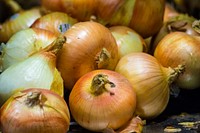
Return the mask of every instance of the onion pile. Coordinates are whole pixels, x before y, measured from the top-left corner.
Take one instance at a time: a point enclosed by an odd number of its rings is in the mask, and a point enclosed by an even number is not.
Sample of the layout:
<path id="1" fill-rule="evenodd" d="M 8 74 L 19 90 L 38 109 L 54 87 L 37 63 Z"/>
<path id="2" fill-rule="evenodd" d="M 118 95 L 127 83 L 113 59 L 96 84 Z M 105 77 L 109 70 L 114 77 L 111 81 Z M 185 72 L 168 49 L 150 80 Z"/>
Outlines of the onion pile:
<path id="1" fill-rule="evenodd" d="M 165 0 L 156 0 L 152 1 L 148 0 L 111 0 L 107 1 L 103 0 L 89 0 L 85 1 L 79 0 L 50 0 L 52 1 L 46 0 L 42 0 L 41 3 L 43 7 L 52 11 L 61 11 L 71 15 L 74 18 L 78 19 L 78 21 L 87 21 L 91 19 L 91 18 L 95 18 L 96 21 L 104 25 L 110 25 L 108 26 L 118 25 L 122 25 L 127 26 L 132 28 L 137 32 L 143 37 L 145 38 L 154 35 L 159 29 L 162 25 L 164 13 L 165 5 Z"/>

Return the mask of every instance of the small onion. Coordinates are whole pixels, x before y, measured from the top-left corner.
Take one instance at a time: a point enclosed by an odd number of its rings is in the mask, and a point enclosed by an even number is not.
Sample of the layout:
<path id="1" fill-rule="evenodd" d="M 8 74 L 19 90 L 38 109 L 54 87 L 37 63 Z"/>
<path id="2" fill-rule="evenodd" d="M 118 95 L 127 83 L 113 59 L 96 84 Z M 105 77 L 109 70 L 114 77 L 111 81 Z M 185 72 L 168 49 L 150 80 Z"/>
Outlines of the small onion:
<path id="1" fill-rule="evenodd" d="M 29 88 L 29 89 L 16 93 L 9 98 L 6 102 L 1 108 L 1 114 L 0 118 L 1 122 L 1 128 L 4 133 L 65 133 L 69 130 L 70 120 L 70 115 L 68 107 L 64 99 L 55 93 L 49 90 L 36 88 Z"/>
<path id="2" fill-rule="evenodd" d="M 164 67 L 174 67 L 178 65 L 185 65 L 185 72 L 181 75 L 179 77 L 176 82 L 180 88 L 187 89 L 196 89 L 200 87 L 200 51 L 200 36 L 196 36 L 185 34 L 187 33 L 179 32 L 172 32 L 164 37 L 160 42 L 156 48 L 154 54 L 154 55 Z"/>
<path id="3" fill-rule="evenodd" d="M 35 28 L 26 28 L 28 29 L 24 29 L 17 32 L 12 36 L 11 37 L 5 45 L 3 43 L 2 46 L 2 53 L 1 57 L 2 63 L 2 72 L 10 66 L 21 61 L 22 61 L 27 58 L 34 53 L 39 51 L 42 49 L 43 49 L 49 45 L 56 39 L 56 35 L 46 30 L 39 29 Z"/>
<path id="4" fill-rule="evenodd" d="M 34 21 L 38 18 L 42 16 L 40 11 L 39 8 L 31 8 L 33 9 L 26 10 L 20 11 L 22 12 L 17 13 L 10 17 L 10 19 L 9 19 L 2 24 L 0 30 L 0 42 L 7 42 L 12 35 L 18 31 L 23 30 L 21 29 L 25 29 L 31 26 Z"/>
<path id="5" fill-rule="evenodd" d="M 56 56 L 57 52 L 61 49 L 62 46 L 65 41 L 65 37 L 62 37 L 62 36 L 57 39 L 50 45 L 46 48 L 36 53 L 24 60 L 15 64 L 14 64 L 8 68 L 0 74 L 0 106 L 12 95 L 17 91 L 29 88 L 42 88 L 46 89 L 51 90 L 62 96 L 64 95 L 64 89 L 63 80 L 59 72 L 56 67 Z"/>
<path id="6" fill-rule="evenodd" d="M 106 128 L 110 128 L 114 130 L 117 129 L 132 119 L 136 106 L 136 94 L 128 80 L 123 76 L 114 71 L 103 69 L 99 70 L 96 70 L 89 72 L 81 77 L 76 83 L 73 88 L 69 96 L 69 107 L 72 115 L 76 122 L 86 129 L 93 131 L 102 131 L 106 129 Z"/>
<path id="7" fill-rule="evenodd" d="M 163 22 L 167 22 L 168 21 L 172 18 L 179 15 L 180 13 L 172 6 L 173 5 L 168 2 L 165 3 L 165 8 Z"/>
<path id="8" fill-rule="evenodd" d="M 131 53 L 121 58 L 118 63 L 116 67 L 115 71 L 126 77 L 132 85 L 132 86 L 135 91 L 137 95 L 137 105 L 135 113 L 137 115 L 144 119 L 152 119 L 156 117 L 162 113 L 165 109 L 168 104 L 169 99 L 170 95 L 170 90 L 169 86 L 177 77 L 183 70 L 183 67 L 181 66 L 173 69 L 169 67 L 170 68 L 163 67 L 156 58 L 149 54 L 140 52 L 134 52 L 136 53 Z"/>
<path id="9" fill-rule="evenodd" d="M 43 29 L 48 30 L 58 35 L 65 32 L 66 30 L 74 24 L 78 22 L 77 20 L 71 17 L 65 13 L 61 12 L 54 12 L 44 15 L 36 20 L 31 26 L 32 27 L 39 28 Z"/>
<path id="10" fill-rule="evenodd" d="M 66 42 L 63 47 L 59 53 L 57 60 L 57 67 L 59 71 L 60 71 L 64 81 L 65 87 L 70 90 L 74 87 L 73 86 L 78 79 L 83 75 L 93 70 L 98 69 L 107 69 L 114 70 L 119 58 L 118 53 L 118 48 L 115 39 L 112 35 L 108 28 L 107 28 L 100 24 L 96 22 L 93 22 L 90 21 L 86 22 L 80 22 L 75 24 L 68 30 L 63 34 L 67 38 Z"/>
<path id="11" fill-rule="evenodd" d="M 126 26 L 113 26 L 109 28 L 113 36 L 114 36 L 118 46 L 118 49 L 120 58 L 129 53 L 134 52 L 144 52 L 142 51 L 146 52 L 147 51 L 147 47 L 145 41 L 137 32 Z"/>

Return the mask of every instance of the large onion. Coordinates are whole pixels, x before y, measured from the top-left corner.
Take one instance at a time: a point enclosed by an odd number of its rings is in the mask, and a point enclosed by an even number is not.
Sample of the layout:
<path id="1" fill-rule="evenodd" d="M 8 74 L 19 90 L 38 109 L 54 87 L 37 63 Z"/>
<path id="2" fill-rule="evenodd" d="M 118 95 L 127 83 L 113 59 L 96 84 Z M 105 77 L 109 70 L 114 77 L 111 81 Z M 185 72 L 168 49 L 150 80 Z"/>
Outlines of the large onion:
<path id="1" fill-rule="evenodd" d="M 87 22 L 80 22 L 75 24 L 68 30 L 64 33 L 64 36 L 66 36 L 67 40 L 60 52 L 59 52 L 57 64 L 58 70 L 60 71 L 63 78 L 64 82 L 66 88 L 71 90 L 76 81 L 83 75 L 90 71 L 97 69 L 104 69 L 102 68 L 114 70 L 119 58 L 118 53 L 118 48 L 115 39 L 112 35 L 108 28 L 107 28 L 100 24 L 96 22 L 93 22 L 89 21 Z"/>
<path id="2" fill-rule="evenodd" d="M 16 93 L 7 100 L 5 104 L 1 107 L 1 117 L 0 115 L 1 125 L 0 123 L 1 128 L 4 133 L 66 133 L 69 129 L 70 119 L 70 115 L 68 107 L 64 99 L 55 93 L 49 90 L 36 88 L 29 88 L 29 89 Z"/>
<path id="3" fill-rule="evenodd" d="M 181 32 L 172 32 L 164 37 L 160 42 L 156 48 L 154 54 L 154 55 L 164 67 L 174 67 L 178 65 L 185 65 L 185 71 L 182 75 L 181 74 L 177 80 L 177 83 L 180 88 L 189 89 L 196 89 L 200 87 L 200 51 L 200 37 L 198 36 L 194 36 Z"/>
<path id="4" fill-rule="evenodd" d="M 74 18 L 76 18 L 80 21 L 86 21 L 90 20 L 92 16 L 95 16 L 96 20 L 97 21 L 104 25 L 123 25 L 131 27 L 143 37 L 145 38 L 151 36 L 157 32 L 162 25 L 164 13 L 165 5 L 165 0 L 153 0 L 155 1 L 147 0 L 106 0 L 108 1 L 102 0 L 56 0 L 56 3 L 52 2 L 52 4 L 54 4 L 58 3 L 56 8 L 56 5 L 52 6 L 51 7 L 51 2 L 46 2 L 49 0 L 42 0 L 42 6 L 45 7 L 50 10 L 57 11 L 57 10 L 65 12 L 70 15 Z"/>
<path id="5" fill-rule="evenodd" d="M 169 99 L 170 95 L 170 89 L 169 87 L 172 82 L 176 79 L 180 72 L 182 72 L 183 68 L 182 66 L 174 69 L 170 68 L 163 67 L 155 57 L 146 53 L 139 52 L 131 53 L 123 57 L 119 60 L 119 62 L 116 67 L 115 71 L 126 77 L 132 85 L 132 86 L 135 91 L 137 95 L 137 104 L 136 111 L 135 113 L 144 119 L 152 119 L 156 117 L 162 113 L 165 109 L 168 104 Z"/>
<path id="6" fill-rule="evenodd" d="M 77 81 L 72 90 L 69 97 L 69 105 L 72 115 L 78 124 L 79 124 L 83 127 L 89 130 L 94 131 L 102 131 L 106 129 L 106 128 L 117 129 L 128 122 L 133 116 L 136 106 L 136 94 L 128 80 L 123 76 L 113 71 L 103 69 L 105 70 L 95 70 L 88 73 L 83 76 Z"/>

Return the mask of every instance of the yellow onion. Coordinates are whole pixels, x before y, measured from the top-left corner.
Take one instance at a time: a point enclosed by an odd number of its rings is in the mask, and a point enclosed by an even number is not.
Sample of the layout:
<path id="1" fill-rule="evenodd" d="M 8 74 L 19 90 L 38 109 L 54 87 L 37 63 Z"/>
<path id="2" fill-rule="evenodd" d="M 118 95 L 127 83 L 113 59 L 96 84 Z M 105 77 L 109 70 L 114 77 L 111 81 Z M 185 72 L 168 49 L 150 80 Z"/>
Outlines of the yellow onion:
<path id="1" fill-rule="evenodd" d="M 27 58 L 32 54 L 39 51 L 49 45 L 56 39 L 56 35 L 46 30 L 39 29 L 35 28 L 26 28 L 28 29 L 24 29 L 17 32 L 12 36 L 11 37 L 6 44 L 2 44 L 2 53 L 1 57 L 2 63 L 2 69 L 3 71 L 9 67 L 10 66 L 21 61 L 22 61 Z"/>
<path id="2" fill-rule="evenodd" d="M 129 53 L 134 52 L 147 52 L 147 47 L 144 39 L 136 32 L 130 28 L 126 26 L 113 26 L 109 28 L 113 36 L 114 36 L 118 46 L 118 49 L 120 58 Z"/>
<path id="3" fill-rule="evenodd" d="M 0 78 L 0 105 L 2 105 L 11 95 L 20 90 L 26 89 L 29 88 L 43 88 L 54 91 L 55 92 L 62 96 L 63 96 L 64 87 L 63 86 L 63 80 L 61 76 L 56 67 L 56 56 L 57 52 L 61 49 L 62 46 L 65 41 L 65 37 L 62 37 L 62 36 L 57 39 L 50 45 L 46 48 L 36 53 L 22 61 L 15 64 L 14 64 L 1 73 Z"/>
<path id="4" fill-rule="evenodd" d="M 1 25 L 0 32 L 0 42 L 7 42 L 11 36 L 15 33 L 20 30 L 25 29 L 31 26 L 34 21 L 38 18 L 41 17 L 41 13 L 39 9 L 40 8 L 33 8 L 26 10 L 22 10 L 22 11 L 13 15 L 6 21 Z"/>
<path id="5" fill-rule="evenodd" d="M 87 22 L 80 22 L 75 24 L 64 33 L 64 36 L 66 36 L 66 42 L 63 47 L 59 53 L 57 63 L 57 67 L 61 74 L 64 81 L 65 87 L 70 90 L 71 90 L 76 81 L 83 75 L 93 70 L 98 69 L 107 69 L 114 70 L 119 58 L 118 53 L 118 47 L 114 38 L 108 28 L 107 28 L 100 24 L 96 22 L 93 22 L 89 21 Z"/>
<path id="6" fill-rule="evenodd" d="M 55 93 L 49 90 L 38 88 L 30 88 L 23 91 L 18 92 L 11 96 L 1 108 L 1 114 L 0 118 L 1 122 L 1 128 L 4 133 L 58 133 L 65 133 L 69 130 L 70 120 L 70 115 L 69 111 L 68 106 L 63 98 Z"/>
<path id="7" fill-rule="evenodd" d="M 135 52 L 127 55 L 121 58 L 118 63 L 116 67 L 115 71 L 126 77 L 132 85 L 133 88 L 136 93 L 137 97 L 137 104 L 135 114 L 140 116 L 141 118 L 146 119 L 152 119 L 156 117 L 162 113 L 165 109 L 168 104 L 170 95 L 170 84 L 174 82 L 181 72 L 183 71 L 184 67 L 182 66 L 174 68 L 167 67 L 163 67 L 156 58 L 149 54 L 140 52 Z"/>
<path id="8" fill-rule="evenodd" d="M 48 9 L 53 11 L 57 11 L 57 9 L 61 4 L 63 10 L 61 11 L 65 12 L 74 18 L 76 18 L 80 21 L 87 21 L 91 19 L 94 15 L 95 20 L 100 23 L 104 25 L 122 25 L 131 27 L 143 37 L 145 38 L 153 35 L 159 30 L 162 25 L 164 13 L 165 5 L 165 0 L 156 0 L 152 1 L 148 0 L 106 0 L 108 1 L 102 0 L 68 0 L 57 0 L 57 2 L 59 1 L 58 7 L 53 7 L 49 6 L 50 3 L 45 2 L 48 0 L 42 0 L 42 6 Z"/>
<path id="9" fill-rule="evenodd" d="M 32 27 L 39 28 L 43 29 L 48 30 L 58 35 L 65 32 L 66 30 L 74 24 L 78 22 L 77 20 L 71 17 L 65 13 L 61 12 L 51 12 L 53 13 L 49 13 L 45 15 L 44 15 L 36 20 L 31 26 Z"/>
<path id="10" fill-rule="evenodd" d="M 132 119 L 136 106 L 136 94 L 128 80 L 123 76 L 114 71 L 103 69 L 99 70 L 96 70 L 89 72 L 81 77 L 76 83 L 73 88 L 69 96 L 69 107 L 72 115 L 76 122 L 86 129 L 93 131 L 102 131 L 108 128 L 113 129 L 113 130 L 117 129 Z"/>
<path id="11" fill-rule="evenodd" d="M 200 36 L 197 36 L 189 35 L 183 32 L 172 32 L 164 37 L 157 46 L 155 50 L 154 55 L 164 67 L 173 67 L 179 65 L 185 65 L 185 72 L 181 75 L 179 77 L 176 82 L 180 88 L 187 89 L 196 89 L 200 87 L 200 51 Z"/>
<path id="12" fill-rule="evenodd" d="M 200 35 L 200 30 L 198 33 L 198 31 L 200 28 L 197 26 L 200 25 L 199 23 L 195 23 L 197 22 L 195 18 L 191 16 L 189 16 L 186 14 L 180 14 L 171 18 L 163 24 L 163 25 L 160 29 L 158 33 L 154 36 L 153 37 L 151 41 L 151 53 L 153 53 L 155 49 L 158 44 L 162 39 L 164 37 L 168 34 L 172 32 L 177 32 L 175 31 L 184 32 L 190 35 Z M 194 28 L 195 26 L 196 24 L 196 28 Z"/>

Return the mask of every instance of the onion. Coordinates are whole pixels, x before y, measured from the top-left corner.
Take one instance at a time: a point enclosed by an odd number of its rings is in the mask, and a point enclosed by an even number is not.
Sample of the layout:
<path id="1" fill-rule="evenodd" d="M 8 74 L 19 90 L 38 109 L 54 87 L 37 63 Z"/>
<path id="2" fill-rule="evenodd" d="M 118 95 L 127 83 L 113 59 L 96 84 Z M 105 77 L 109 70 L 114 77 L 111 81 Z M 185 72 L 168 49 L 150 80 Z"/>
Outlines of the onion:
<path id="1" fill-rule="evenodd" d="M 163 67 L 156 58 L 149 54 L 140 52 L 134 52 L 136 53 L 131 53 L 121 58 L 118 63 L 116 67 L 115 71 L 126 77 L 132 85 L 133 88 L 137 95 L 137 105 L 135 113 L 137 115 L 144 119 L 152 119 L 156 117 L 162 113 L 165 109 L 168 104 L 169 99 L 170 95 L 170 89 L 169 87 L 171 83 L 175 81 L 177 77 L 183 70 L 183 66 L 178 67 L 173 69 L 169 67 L 170 68 Z"/>
<path id="2" fill-rule="evenodd" d="M 194 23 L 198 21 L 195 21 L 196 19 L 190 16 L 184 14 L 180 14 L 178 15 L 174 17 L 173 17 L 163 24 L 163 25 L 159 31 L 155 36 L 153 36 L 151 43 L 151 53 L 152 55 L 154 51 L 159 42 L 161 41 L 163 37 L 172 32 L 176 32 L 176 31 L 180 32 L 184 32 L 190 35 L 200 35 L 200 32 L 198 32 L 198 29 L 200 29 L 197 25 L 199 25 L 198 23 L 196 24 Z M 194 28 L 195 26 L 193 25 L 196 25 L 196 28 Z"/>
<path id="3" fill-rule="evenodd" d="M 106 129 L 106 128 L 117 129 L 129 121 L 133 116 L 135 110 L 136 104 L 136 95 L 131 85 L 127 79 L 123 76 L 111 70 L 102 69 L 100 70 L 96 70 L 89 72 L 81 77 L 76 83 L 73 88 L 69 96 L 69 107 L 72 115 L 76 122 L 86 129 L 93 131 L 102 131 Z"/>
<path id="4" fill-rule="evenodd" d="M 65 32 L 66 30 L 74 24 L 78 22 L 77 20 L 71 17 L 65 13 L 61 12 L 54 12 L 44 15 L 36 20 L 31 26 L 32 27 L 39 28 L 43 29 L 48 30 L 58 35 Z"/>
<path id="5" fill-rule="evenodd" d="M 160 42 L 156 48 L 154 54 L 154 55 L 164 67 L 173 67 L 179 65 L 185 65 L 185 72 L 181 75 L 179 77 L 176 82 L 180 88 L 187 89 L 196 89 L 200 87 L 200 52 L 199 54 L 200 48 L 200 37 L 198 36 L 189 35 L 185 33 L 181 32 L 172 32 L 164 37 Z"/>
<path id="6" fill-rule="evenodd" d="M 67 40 L 63 47 L 59 53 L 57 60 L 57 67 L 58 69 L 61 73 L 63 80 L 64 80 L 65 88 L 71 90 L 76 81 L 83 75 L 93 70 L 98 69 L 107 69 L 114 70 L 119 58 L 118 53 L 118 48 L 115 39 L 112 35 L 108 28 L 107 28 L 100 24 L 96 22 L 93 22 L 90 21 L 86 22 L 80 22 L 75 24 L 68 30 L 64 33 L 64 36 L 66 36 Z"/>
<path id="7" fill-rule="evenodd" d="M 158 31 L 162 25 L 164 13 L 165 5 L 165 0 L 156 0 L 152 1 L 148 0 L 106 0 L 108 1 L 102 0 L 68 0 L 56 0 L 56 4 L 53 1 L 52 4 L 55 4 L 52 8 L 51 3 L 47 2 L 49 0 L 42 0 L 42 6 L 50 10 L 55 11 L 61 11 L 61 10 L 66 13 L 73 17 L 78 19 L 78 21 L 88 21 L 92 18 L 91 17 L 95 16 L 97 22 L 107 26 L 122 25 L 127 26 L 132 28 L 143 37 L 145 38 L 153 35 L 158 32 Z M 58 2 L 57 7 L 55 7 Z M 57 8 L 62 7 L 59 9 Z"/>
<path id="8" fill-rule="evenodd" d="M 31 8 L 33 9 L 25 10 L 20 11 L 22 12 L 17 13 L 10 17 L 10 19 L 9 19 L 3 23 L 0 29 L 0 42 L 7 42 L 11 36 L 15 33 L 20 30 L 25 29 L 31 26 L 34 21 L 38 18 L 42 16 L 41 15 L 39 8 Z"/>
<path id="9" fill-rule="evenodd" d="M 136 32 L 130 28 L 125 26 L 113 26 L 109 28 L 113 36 L 114 36 L 118 46 L 119 52 L 119 54 L 120 58 L 129 53 L 134 52 L 141 52 L 145 51 L 146 53 L 147 49 L 147 46 L 144 39 Z"/>
<path id="10" fill-rule="evenodd" d="M 56 39 L 56 35 L 46 30 L 39 29 L 35 28 L 26 28 L 28 29 L 24 29 L 17 32 L 12 36 L 11 37 L 6 44 L 2 44 L 2 53 L 1 57 L 2 63 L 2 71 L 3 71 L 13 64 L 20 62 L 27 58 L 34 53 L 39 51 L 42 49 L 43 49 L 49 45 Z"/>
<path id="11" fill-rule="evenodd" d="M 1 73 L 0 78 L 0 105 L 1 105 L 12 95 L 17 91 L 29 88 L 42 88 L 54 91 L 55 92 L 62 96 L 64 95 L 64 89 L 63 80 L 59 72 L 56 67 L 56 56 L 57 52 L 61 49 L 62 46 L 65 41 L 65 37 L 61 36 L 56 39 L 53 43 L 46 48 L 34 54 L 26 59 L 11 66 Z"/>
<path id="12" fill-rule="evenodd" d="M 9 98 L 6 102 L 1 108 L 1 114 L 0 118 L 1 122 L 1 128 L 4 133 L 58 133 L 65 133 L 69 130 L 70 118 L 69 110 L 67 105 L 63 98 L 58 95 L 55 93 L 49 90 L 36 88 L 29 88 L 29 89 L 16 93 Z"/>

